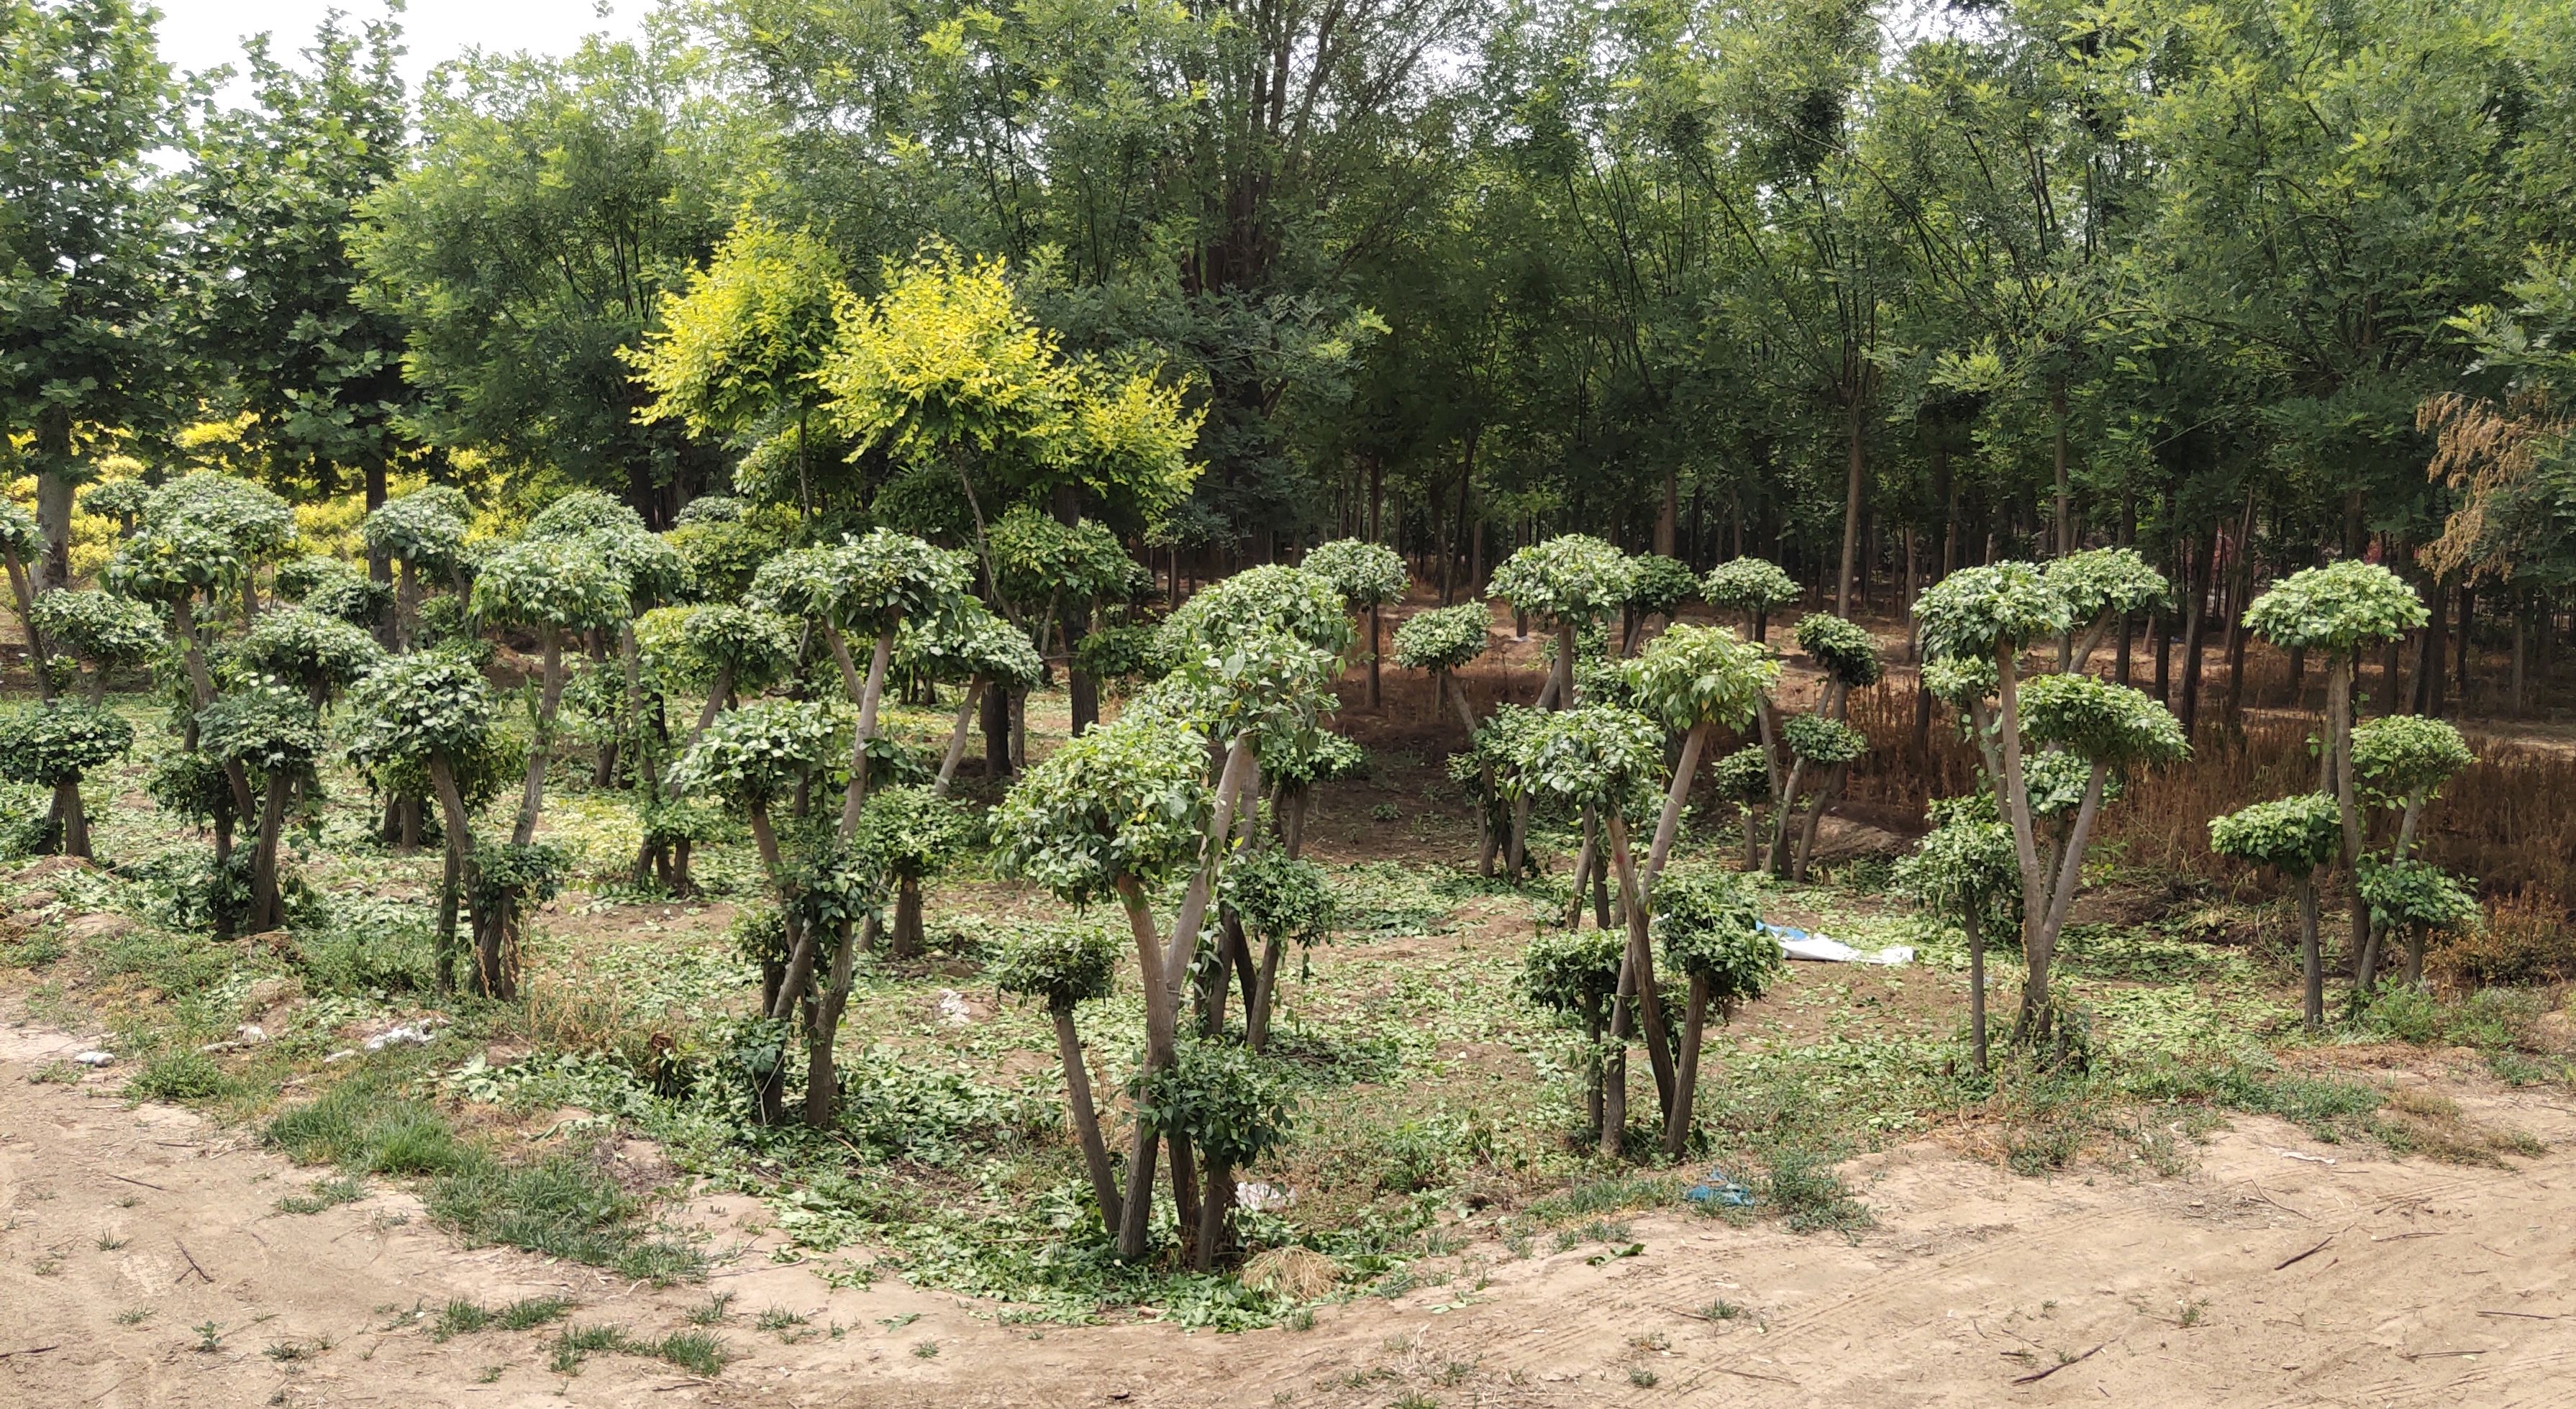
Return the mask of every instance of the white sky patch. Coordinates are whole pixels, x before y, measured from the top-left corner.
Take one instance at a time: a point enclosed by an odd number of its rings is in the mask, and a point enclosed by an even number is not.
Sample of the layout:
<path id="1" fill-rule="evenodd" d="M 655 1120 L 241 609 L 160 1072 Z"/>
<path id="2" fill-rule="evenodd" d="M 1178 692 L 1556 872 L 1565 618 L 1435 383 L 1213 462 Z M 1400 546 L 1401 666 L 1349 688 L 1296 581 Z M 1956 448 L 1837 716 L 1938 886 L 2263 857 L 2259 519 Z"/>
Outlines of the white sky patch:
<path id="1" fill-rule="evenodd" d="M 431 68 L 474 47 L 497 52 L 571 53 L 586 35 L 603 31 L 623 38 L 637 35 L 650 6 L 647 0 L 412 0 L 396 18 L 408 51 L 400 63 L 408 92 L 415 93 Z M 222 94 L 229 104 L 245 99 L 242 37 L 261 32 L 272 34 L 272 54 L 301 68 L 298 56 L 325 15 L 335 8 L 345 12 L 344 27 L 354 30 L 368 20 L 386 17 L 385 0 L 160 0 L 159 48 L 163 58 L 184 72 L 201 72 L 222 65 L 232 65 L 237 78 Z"/>

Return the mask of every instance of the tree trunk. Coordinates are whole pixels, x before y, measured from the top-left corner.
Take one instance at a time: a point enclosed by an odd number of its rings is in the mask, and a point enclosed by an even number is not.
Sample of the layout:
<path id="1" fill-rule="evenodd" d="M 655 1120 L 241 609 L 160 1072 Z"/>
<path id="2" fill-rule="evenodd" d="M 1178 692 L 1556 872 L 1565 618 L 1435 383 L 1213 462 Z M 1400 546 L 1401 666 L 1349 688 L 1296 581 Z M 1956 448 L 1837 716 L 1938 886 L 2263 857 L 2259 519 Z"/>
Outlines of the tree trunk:
<path id="1" fill-rule="evenodd" d="M 253 862 L 250 927 L 253 934 L 277 928 L 279 921 L 277 852 L 289 779 L 282 773 L 272 773 L 266 781 Z"/>
<path id="2" fill-rule="evenodd" d="M 1662 1105 L 1669 1112 L 1674 1094 L 1672 1044 L 1654 975 L 1650 928 L 1650 913 L 1637 887 L 1638 875 L 1625 822 L 1615 805 L 1603 814 L 1610 856 L 1618 876 L 1627 918 L 1628 942 L 1622 964 L 1623 1005 L 1613 1012 L 1614 1036 L 1624 1041 L 1627 1031 L 1619 1022 L 1633 1004 L 1637 1029 L 1643 1036 Z"/>
<path id="3" fill-rule="evenodd" d="M 890 950 L 893 957 L 907 959 L 918 957 L 923 949 L 923 889 L 919 876 L 906 874 L 898 877 L 897 895 Z"/>
<path id="4" fill-rule="evenodd" d="M 1011 715 L 1006 688 L 988 687 L 982 692 L 981 721 L 984 743 L 985 774 L 988 780 L 1004 780 L 1012 777 L 1011 752 Z"/>
<path id="5" fill-rule="evenodd" d="M 1695 1090 L 1710 986 L 1706 975 L 1692 974 L 1689 979 L 1689 995 L 1675 1076 L 1674 1095 L 1665 1123 L 1664 1148 L 1668 1156 L 1679 1159 L 1685 1151 L 1694 1115 Z"/>
<path id="6" fill-rule="evenodd" d="M 37 413 L 35 454 L 37 486 L 36 516 L 44 542 L 40 556 L 30 565 L 35 592 L 71 585 L 68 554 L 77 467 L 73 457 L 71 408 L 51 403 Z"/>
<path id="7" fill-rule="evenodd" d="M 2301 930 L 2301 956 L 2305 1023 L 2311 1034 L 2321 1029 L 2324 1018 L 2323 976 L 2319 934 L 2319 914 L 2313 873 L 2304 873 L 2294 879 Z"/>
<path id="8" fill-rule="evenodd" d="M 60 852 L 64 855 L 86 859 L 92 858 L 91 843 L 79 780 L 75 778 L 56 783 L 54 790 L 55 810 L 61 825 Z"/>
<path id="9" fill-rule="evenodd" d="M 1849 618 L 1858 557 L 1865 481 L 1863 400 L 1856 386 L 1850 393 L 1846 410 L 1847 470 L 1844 524 L 1836 600 L 1836 614 Z"/>
<path id="10" fill-rule="evenodd" d="M 1094 1107 L 1091 1085 L 1072 1006 L 1059 1004 L 1051 1010 L 1068 1091 L 1068 1105 L 1095 1192 L 1105 1232 L 1114 1238 L 1120 1221 L 1120 1197 Z"/>
<path id="11" fill-rule="evenodd" d="M 1972 902 L 1961 919 L 1969 957 L 1971 1046 L 1974 1069 L 1982 1075 L 1989 1070 L 1989 1052 L 1986 1016 L 1985 945 L 1977 903 Z"/>

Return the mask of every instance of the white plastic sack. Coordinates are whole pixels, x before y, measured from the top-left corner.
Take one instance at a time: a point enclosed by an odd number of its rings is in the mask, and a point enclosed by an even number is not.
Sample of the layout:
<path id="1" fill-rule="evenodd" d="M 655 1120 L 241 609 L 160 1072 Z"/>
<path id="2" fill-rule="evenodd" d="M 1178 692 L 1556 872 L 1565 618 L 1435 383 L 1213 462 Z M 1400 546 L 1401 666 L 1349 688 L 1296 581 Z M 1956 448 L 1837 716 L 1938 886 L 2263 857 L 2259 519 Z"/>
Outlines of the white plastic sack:
<path id="1" fill-rule="evenodd" d="M 1860 963 L 1888 966 L 1910 964 L 1916 955 L 1912 946 L 1890 946 L 1874 951 L 1863 951 L 1820 934 L 1813 934 L 1795 927 L 1775 925 L 1766 922 L 1763 927 L 1779 942 L 1785 957 L 1822 962 Z"/>

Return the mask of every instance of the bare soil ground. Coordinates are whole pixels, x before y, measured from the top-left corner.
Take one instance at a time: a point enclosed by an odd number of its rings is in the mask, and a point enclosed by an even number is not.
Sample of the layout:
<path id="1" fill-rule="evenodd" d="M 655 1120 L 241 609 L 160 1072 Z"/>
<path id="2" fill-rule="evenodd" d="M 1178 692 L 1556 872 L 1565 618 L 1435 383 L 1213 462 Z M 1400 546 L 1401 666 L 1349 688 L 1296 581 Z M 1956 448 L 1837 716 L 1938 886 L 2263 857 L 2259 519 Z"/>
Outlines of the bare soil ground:
<path id="1" fill-rule="evenodd" d="M 379 1184 L 360 1202 L 304 1216 L 274 1208 L 313 1176 L 191 1113 L 118 1099 L 115 1074 L 39 1084 L 25 1078 L 83 1045 L 64 1033 L 0 1025 L 0 1404 L 36 1406 L 682 1404 L 727 1405 L 1386 1405 L 1413 1394 L 1443 1405 L 2389 1404 L 2556 1405 L 2576 1398 L 2576 1119 L 2564 1096 L 2503 1089 L 2463 1059 L 2411 1051 L 2383 1080 L 2449 1096 L 2470 1123 L 2537 1136 L 2549 1151 L 2493 1169 L 2437 1164 L 2318 1144 L 2284 1123 L 2245 1117 L 2198 1149 L 2197 1169 L 2172 1179 L 2077 1173 L 2031 1180 L 1923 1141 L 1844 1166 L 1877 1222 L 1854 1240 L 1660 1211 L 1516 1258 L 1489 1238 L 1456 1255 L 1470 1274 L 1402 1296 L 1326 1308 L 1310 1328 L 1226 1336 L 1146 1324 L 1085 1328 L 1001 1324 L 992 1306 L 897 1284 L 832 1291 L 805 1268 L 772 1261 L 763 1210 L 742 1197 L 696 1197 L 681 1216 L 709 1232 L 719 1261 L 708 1285 L 655 1289 L 510 1250 L 465 1251 L 424 1221 L 416 1198 Z M 733 1295 L 719 1335 L 737 1359 L 712 1381 L 639 1356 L 594 1353 L 573 1376 L 548 1368 L 556 1327 L 431 1338 L 428 1322 L 449 1298 L 573 1297 L 572 1325 L 614 1324 L 641 1338 L 683 1329 L 713 1291 Z M 782 1333 L 753 1324 L 771 1309 L 806 1318 Z"/>

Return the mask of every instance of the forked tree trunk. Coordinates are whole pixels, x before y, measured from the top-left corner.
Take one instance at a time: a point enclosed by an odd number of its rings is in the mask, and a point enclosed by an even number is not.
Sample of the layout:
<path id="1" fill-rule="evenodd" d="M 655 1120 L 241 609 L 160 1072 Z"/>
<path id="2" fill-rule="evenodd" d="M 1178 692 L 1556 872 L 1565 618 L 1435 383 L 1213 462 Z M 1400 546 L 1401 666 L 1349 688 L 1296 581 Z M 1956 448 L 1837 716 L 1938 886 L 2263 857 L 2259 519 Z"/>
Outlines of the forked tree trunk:
<path id="1" fill-rule="evenodd" d="M 1649 931 L 1649 913 L 1637 889 L 1637 873 L 1625 823 L 1615 807 L 1604 814 L 1611 857 L 1618 874 L 1627 911 L 1627 943 L 1622 957 L 1618 993 L 1612 1012 L 1612 1039 L 1624 1074 L 1624 1045 L 1632 1032 L 1642 1034 L 1657 1087 L 1660 1111 L 1669 1111 L 1675 1095 L 1671 1043 L 1655 978 Z M 1616 1081 L 1611 1094 L 1619 1123 L 1625 1125 L 1625 1081 Z M 1616 1155 L 1620 1129 L 1604 1130 L 1602 1153 Z"/>
<path id="2" fill-rule="evenodd" d="M 1668 1156 L 1679 1158 L 1685 1151 L 1694 1115 L 1696 1080 L 1711 985 L 1704 974 L 1692 974 L 1689 978 L 1689 995 L 1677 1064 L 1673 1099 L 1665 1120 L 1664 1147 Z"/>

